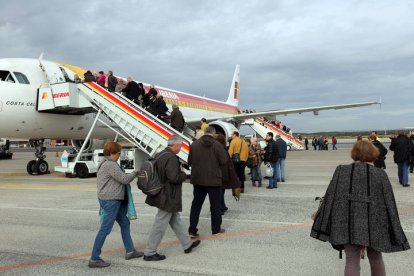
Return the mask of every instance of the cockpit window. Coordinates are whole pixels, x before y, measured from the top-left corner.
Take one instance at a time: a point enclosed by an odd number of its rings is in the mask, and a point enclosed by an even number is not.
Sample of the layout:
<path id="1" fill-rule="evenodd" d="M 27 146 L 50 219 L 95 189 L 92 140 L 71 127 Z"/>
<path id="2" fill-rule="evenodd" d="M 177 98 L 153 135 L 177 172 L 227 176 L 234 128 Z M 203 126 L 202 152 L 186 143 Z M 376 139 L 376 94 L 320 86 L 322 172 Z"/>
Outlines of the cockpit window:
<path id="1" fill-rule="evenodd" d="M 11 83 L 15 83 L 15 81 L 10 71 L 0 70 L 0 81 L 10 82 Z"/>
<path id="2" fill-rule="evenodd" d="M 30 83 L 27 77 L 22 73 L 18 72 L 14 72 L 14 74 L 20 84 L 30 84 Z"/>

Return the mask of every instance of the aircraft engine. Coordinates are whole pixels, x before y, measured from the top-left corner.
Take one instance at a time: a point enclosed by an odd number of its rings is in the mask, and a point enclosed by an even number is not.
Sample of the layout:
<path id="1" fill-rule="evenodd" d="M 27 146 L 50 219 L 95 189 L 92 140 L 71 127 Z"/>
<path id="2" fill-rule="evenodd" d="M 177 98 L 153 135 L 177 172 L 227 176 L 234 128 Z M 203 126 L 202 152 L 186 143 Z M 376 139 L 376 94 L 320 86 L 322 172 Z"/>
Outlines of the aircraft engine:
<path id="1" fill-rule="evenodd" d="M 216 130 L 217 135 L 218 134 L 222 134 L 223 135 L 228 139 L 234 131 L 239 131 L 233 124 L 221 121 L 214 121 L 209 123 L 209 126 L 213 126 Z"/>
<path id="2" fill-rule="evenodd" d="M 85 147 L 84 152 L 92 151 L 96 149 L 102 149 L 105 142 L 105 140 L 101 139 L 89 139 Z M 80 150 L 85 140 L 81 139 L 72 139 L 71 142 L 74 147 L 79 150 Z"/>

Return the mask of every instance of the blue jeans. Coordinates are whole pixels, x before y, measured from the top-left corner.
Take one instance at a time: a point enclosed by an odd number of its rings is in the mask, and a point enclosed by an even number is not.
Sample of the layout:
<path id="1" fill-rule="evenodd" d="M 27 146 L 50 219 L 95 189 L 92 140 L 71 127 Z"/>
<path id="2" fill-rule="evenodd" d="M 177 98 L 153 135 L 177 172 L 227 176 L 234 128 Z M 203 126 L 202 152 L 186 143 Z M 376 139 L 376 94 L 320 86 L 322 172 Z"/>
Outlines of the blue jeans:
<path id="1" fill-rule="evenodd" d="M 122 202 L 118 200 L 103 200 L 99 199 L 100 206 L 104 211 L 104 217 L 94 243 L 91 258 L 91 260 L 98 260 L 101 253 L 102 248 L 106 238 L 110 233 L 116 220 L 121 229 L 121 234 L 125 249 L 127 253 L 131 252 L 135 250 L 131 237 L 130 232 L 130 223 L 127 217 L 127 211 L 128 205 L 121 205 Z"/>
<path id="2" fill-rule="evenodd" d="M 273 176 L 269 178 L 269 187 L 272 188 L 277 188 L 277 162 L 270 162 L 271 165 L 273 169 Z"/>
<path id="3" fill-rule="evenodd" d="M 399 183 L 403 185 L 403 186 L 408 185 L 408 176 L 409 162 L 407 161 L 405 161 L 401 163 L 397 163 L 398 167 L 398 173 Z"/>
<path id="4" fill-rule="evenodd" d="M 280 181 L 285 178 L 285 158 L 278 158 L 277 163 L 277 171 L 276 169 L 277 177 L 278 181 Z"/>
<path id="5" fill-rule="evenodd" d="M 261 170 L 261 166 L 259 163 L 259 165 L 253 168 L 252 169 L 252 180 L 253 182 L 258 181 L 260 185 L 262 180 Z"/>

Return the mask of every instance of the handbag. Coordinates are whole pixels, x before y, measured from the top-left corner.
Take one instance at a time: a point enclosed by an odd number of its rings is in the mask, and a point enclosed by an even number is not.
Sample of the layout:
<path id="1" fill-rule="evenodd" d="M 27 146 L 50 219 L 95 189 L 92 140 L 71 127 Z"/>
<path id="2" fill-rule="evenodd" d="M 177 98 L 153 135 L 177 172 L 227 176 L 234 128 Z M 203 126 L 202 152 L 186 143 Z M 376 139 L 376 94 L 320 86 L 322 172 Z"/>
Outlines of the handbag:
<path id="1" fill-rule="evenodd" d="M 233 163 L 239 163 L 241 162 L 240 155 L 243 143 L 243 141 L 241 141 L 241 143 L 239 153 L 233 153 L 232 158 Z"/>
<path id="2" fill-rule="evenodd" d="M 273 177 L 273 169 L 270 163 L 268 163 L 267 165 L 266 163 L 265 174 L 268 178 L 269 177 Z"/>
<path id="3" fill-rule="evenodd" d="M 326 197 L 315 197 L 315 201 L 319 200 L 319 204 L 317 210 L 314 212 L 313 212 L 311 216 L 312 220 L 316 220 L 316 219 L 322 210 L 322 206 L 324 202 L 325 198 Z"/>

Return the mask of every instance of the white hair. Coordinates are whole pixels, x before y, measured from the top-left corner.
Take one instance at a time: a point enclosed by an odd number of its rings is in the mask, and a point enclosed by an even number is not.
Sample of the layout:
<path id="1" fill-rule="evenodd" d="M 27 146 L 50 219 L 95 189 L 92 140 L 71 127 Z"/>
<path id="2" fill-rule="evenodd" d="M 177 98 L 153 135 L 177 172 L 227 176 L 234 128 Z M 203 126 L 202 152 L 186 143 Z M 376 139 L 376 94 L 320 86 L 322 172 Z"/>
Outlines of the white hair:
<path id="1" fill-rule="evenodd" d="M 177 144 L 181 144 L 183 143 L 183 139 L 180 136 L 176 135 L 172 135 L 168 140 L 168 145 L 169 147 L 173 146 Z"/>

